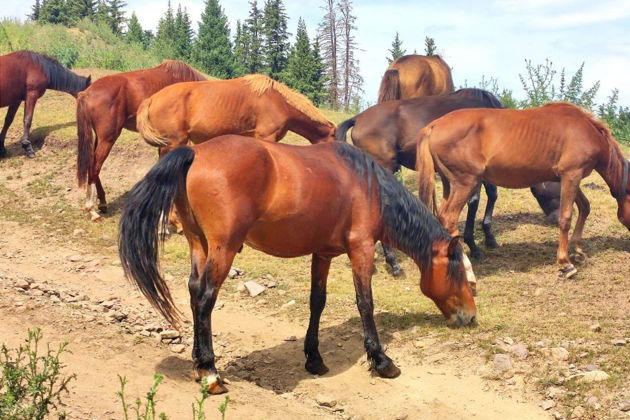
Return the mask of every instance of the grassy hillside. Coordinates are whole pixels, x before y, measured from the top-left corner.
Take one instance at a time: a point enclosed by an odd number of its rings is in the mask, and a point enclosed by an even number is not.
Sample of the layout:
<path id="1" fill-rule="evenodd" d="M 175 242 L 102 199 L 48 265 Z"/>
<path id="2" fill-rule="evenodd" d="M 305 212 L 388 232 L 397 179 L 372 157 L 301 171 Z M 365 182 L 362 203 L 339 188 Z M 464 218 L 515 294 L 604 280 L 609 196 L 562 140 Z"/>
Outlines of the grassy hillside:
<path id="1" fill-rule="evenodd" d="M 137 45 L 130 45 L 115 35 L 107 28 L 86 20 L 79 22 L 78 28 L 69 28 L 59 25 L 23 23 L 13 20 L 2 20 L 0 28 L 0 55 L 23 49 L 27 49 L 47 54 L 56 58 L 66 66 L 74 68 L 98 68 L 125 71 L 154 66 L 161 61 Z"/>

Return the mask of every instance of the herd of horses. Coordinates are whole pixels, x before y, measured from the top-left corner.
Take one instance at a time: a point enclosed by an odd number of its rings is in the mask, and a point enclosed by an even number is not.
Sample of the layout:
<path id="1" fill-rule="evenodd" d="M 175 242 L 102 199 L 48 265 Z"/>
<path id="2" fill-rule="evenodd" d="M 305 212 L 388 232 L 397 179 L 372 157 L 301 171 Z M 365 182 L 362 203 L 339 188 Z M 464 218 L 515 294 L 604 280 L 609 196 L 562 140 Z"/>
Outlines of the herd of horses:
<path id="1" fill-rule="evenodd" d="M 9 107 L 0 137 L 0 154 L 6 154 L 4 139 L 21 101 L 25 101 L 23 146 L 29 158 L 35 155 L 28 138 L 35 102 L 48 89 L 64 90 L 77 98 L 78 153 L 77 179 L 86 189 L 86 208 L 96 220 L 100 215 L 94 208 L 94 190 L 101 213 L 107 210 L 106 194 L 98 174 L 123 128 L 138 131 L 148 144 L 159 148 L 159 161 L 131 191 L 119 222 L 119 256 L 126 275 L 168 321 L 177 326 L 181 318 L 157 263 L 169 215 L 175 208 L 192 255 L 189 285 L 194 330 L 193 361 L 198 378 L 205 380 L 210 393 L 226 392 L 216 368 L 212 340 L 211 316 L 217 296 L 235 257 L 245 244 L 268 254 L 284 258 L 312 255 L 309 324 L 305 339 L 306 370 L 318 375 L 328 372 L 318 348 L 319 321 L 326 302 L 326 283 L 332 258 L 345 253 L 350 259 L 367 355 L 378 375 L 392 378 L 401 373 L 380 344 L 375 323 L 371 284 L 376 241 L 382 241 L 395 275 L 400 269 L 388 245 L 403 251 L 420 267 L 420 290 L 434 302 L 452 327 L 474 324 L 476 317 L 474 275 L 460 243 L 457 221 L 464 204 L 470 205 L 464 238 L 474 257 L 482 255 L 472 237 L 481 184 L 489 196 L 483 223 L 487 246 L 497 246 L 490 225 L 498 185 L 507 188 L 530 187 L 546 214 L 558 220 L 560 235 L 557 259 L 561 277 L 569 278 L 578 272 L 573 263 L 586 259 L 581 246 L 582 229 L 591 207 L 578 184 L 594 170 L 602 176 L 618 204 L 618 220 L 630 229 L 629 163 L 606 126 L 581 108 L 564 102 L 527 110 L 506 110 L 492 93 L 477 88 L 454 91 L 450 68 L 440 57 L 405 56 L 393 62 L 383 75 L 378 103 L 336 127 L 307 98 L 265 75 L 250 75 L 230 80 L 210 80 L 183 62 L 167 61 L 154 68 L 109 75 L 95 81 L 76 75 L 51 58 L 27 50 L 0 56 L 0 105 Z M 393 175 L 402 166 L 418 171 L 419 199 L 409 192 Z M 311 146 L 277 144 L 290 130 L 310 140 Z M 580 211 L 572 238 L 567 239 L 574 201 Z M 443 200 L 438 210 L 435 194 L 436 172 L 443 182 Z M 350 129 L 353 146 L 345 141 Z"/>

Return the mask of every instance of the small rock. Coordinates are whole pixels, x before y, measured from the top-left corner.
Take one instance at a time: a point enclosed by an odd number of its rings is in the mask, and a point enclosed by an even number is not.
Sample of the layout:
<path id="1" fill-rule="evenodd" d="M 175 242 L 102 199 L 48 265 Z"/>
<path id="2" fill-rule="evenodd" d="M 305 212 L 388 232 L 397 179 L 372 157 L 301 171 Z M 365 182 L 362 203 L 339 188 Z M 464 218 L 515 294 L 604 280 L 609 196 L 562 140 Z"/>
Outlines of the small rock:
<path id="1" fill-rule="evenodd" d="M 183 344 L 175 344 L 170 346 L 170 350 L 174 353 L 175 353 L 179 354 L 184 352 L 186 350 L 186 346 Z"/>
<path id="2" fill-rule="evenodd" d="M 277 290 L 278 295 L 282 296 L 286 294 L 287 293 L 286 290 Z"/>
<path id="3" fill-rule="evenodd" d="M 560 347 L 555 347 L 550 349 L 550 354 L 552 359 L 559 362 L 568 360 L 569 356 L 569 352 L 564 348 Z"/>
<path id="4" fill-rule="evenodd" d="M 245 292 L 247 289 L 245 288 L 244 281 L 243 283 L 242 281 L 237 284 L 236 290 L 241 293 Z"/>
<path id="5" fill-rule="evenodd" d="M 230 268 L 228 275 L 229 278 L 232 279 L 241 275 L 244 274 L 244 271 L 234 266 Z"/>
<path id="6" fill-rule="evenodd" d="M 325 394 L 317 394 L 315 398 L 315 402 L 316 401 L 318 405 L 326 407 L 334 407 L 337 403 L 337 401 L 331 395 Z"/>
<path id="7" fill-rule="evenodd" d="M 630 400 L 626 400 L 619 403 L 619 410 L 626 412 L 630 411 Z"/>
<path id="8" fill-rule="evenodd" d="M 122 312 L 118 311 L 112 311 L 107 314 L 107 315 L 111 320 L 120 322 L 126 319 L 127 317 L 127 315 Z"/>
<path id="9" fill-rule="evenodd" d="M 517 344 L 510 346 L 509 351 L 513 354 L 519 359 L 525 359 L 528 357 L 529 353 L 526 345 L 522 343 L 517 343 Z"/>
<path id="10" fill-rule="evenodd" d="M 583 407 L 579 406 L 576 406 L 573 410 L 571 416 L 572 419 L 577 419 L 585 417 L 586 411 Z"/>
<path id="11" fill-rule="evenodd" d="M 512 364 L 510 356 L 507 354 L 495 354 L 493 360 L 493 366 L 494 370 L 501 372 L 505 372 L 512 369 Z"/>
<path id="12" fill-rule="evenodd" d="M 294 300 L 292 300 L 286 303 L 281 306 L 281 309 L 287 309 L 296 304 L 296 301 Z"/>
<path id="13" fill-rule="evenodd" d="M 265 291 L 265 287 L 251 280 L 244 283 L 244 287 L 246 288 L 249 293 L 251 297 L 255 297 L 259 295 Z"/>
<path id="14" fill-rule="evenodd" d="M 614 346 L 625 346 L 627 344 L 627 340 L 623 339 L 616 339 L 611 341 Z"/>
<path id="15" fill-rule="evenodd" d="M 589 326 L 589 330 L 593 332 L 601 332 L 601 325 L 599 323 L 595 323 Z"/>
<path id="16" fill-rule="evenodd" d="M 268 288 L 275 288 L 277 285 L 277 281 L 273 280 L 268 282 L 267 281 L 266 286 Z"/>
<path id="17" fill-rule="evenodd" d="M 594 371 L 599 369 L 599 366 L 595 364 L 589 364 L 583 369 L 586 371 Z"/>
<path id="18" fill-rule="evenodd" d="M 594 371 L 585 372 L 579 380 L 579 382 L 587 383 L 596 382 L 607 380 L 609 376 L 606 372 L 599 370 L 592 370 Z"/>
<path id="19" fill-rule="evenodd" d="M 86 232 L 85 231 L 84 229 L 74 229 L 73 234 L 73 236 L 77 236 L 82 235 Z"/>
<path id="20" fill-rule="evenodd" d="M 159 336 L 160 340 L 174 340 L 172 339 L 180 338 L 181 336 L 180 332 L 179 332 L 175 330 L 166 330 L 161 332 L 160 331 Z"/>
<path id="21" fill-rule="evenodd" d="M 601 405 L 600 405 L 597 397 L 591 396 L 586 400 L 586 404 L 590 407 L 595 410 L 599 410 L 601 407 Z"/>
<path id="22" fill-rule="evenodd" d="M 546 393 L 548 398 L 553 399 L 554 399 L 558 396 L 566 393 L 566 390 L 556 387 L 552 386 L 548 388 L 547 393 Z"/>
<path id="23" fill-rule="evenodd" d="M 14 284 L 15 284 L 16 287 L 23 290 L 28 290 L 30 286 L 30 284 L 25 280 L 21 279 L 17 279 Z"/>
<path id="24" fill-rule="evenodd" d="M 543 400 L 540 404 L 544 411 L 545 410 L 549 410 L 554 407 L 556 406 L 556 404 L 554 400 L 550 399 L 546 400 Z"/>
<path id="25" fill-rule="evenodd" d="M 82 260 L 82 256 L 77 254 L 69 257 L 68 260 L 71 262 L 80 262 Z"/>
<path id="26" fill-rule="evenodd" d="M 293 336 L 286 337 L 284 340 L 285 341 L 292 342 L 297 341 L 297 337 L 293 335 Z"/>
<path id="27" fill-rule="evenodd" d="M 540 296 L 544 293 L 544 289 L 539 287 L 540 288 L 536 288 L 534 292 L 534 296 Z"/>

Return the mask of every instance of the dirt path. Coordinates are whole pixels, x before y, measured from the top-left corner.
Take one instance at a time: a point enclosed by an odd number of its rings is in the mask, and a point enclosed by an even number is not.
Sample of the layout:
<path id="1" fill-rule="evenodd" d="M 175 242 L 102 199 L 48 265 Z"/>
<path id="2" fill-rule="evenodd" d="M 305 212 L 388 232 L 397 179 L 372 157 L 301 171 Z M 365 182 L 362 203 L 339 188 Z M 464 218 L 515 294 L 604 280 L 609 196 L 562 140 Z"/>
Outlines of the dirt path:
<path id="1" fill-rule="evenodd" d="M 476 374 L 475 364 L 482 365 L 484 361 L 472 355 L 465 361 L 449 355 L 449 343 L 439 343 L 428 336 L 406 346 L 389 336 L 389 353 L 404 373 L 396 380 L 384 380 L 371 375 L 364 360 L 360 328 L 350 321 L 324 324 L 322 330 L 322 352 L 331 372 L 323 377 L 312 377 L 303 368 L 302 340 L 307 319 L 286 320 L 260 308 L 252 311 L 244 297 L 225 294 L 220 301 L 213 322 L 216 331 L 215 344 L 221 359 L 218 364 L 224 378 L 228 379 L 231 400 L 227 418 L 313 418 L 416 419 L 499 418 L 522 419 L 550 418 L 548 414 L 526 399 L 516 380 L 512 390 L 496 390 Z M 41 327 L 49 342 L 69 341 L 72 353 L 64 356 L 68 372 L 78 373 L 68 403 L 72 419 L 116 419 L 122 416 L 115 393 L 119 388 L 117 374 L 128 378 L 127 396 L 134 397 L 145 394 L 156 372 L 166 376 L 158 391 L 159 408 L 175 419 L 190 418 L 191 406 L 199 387 L 190 377 L 190 332 L 183 332 L 181 345 L 166 345 L 154 337 L 145 337 L 150 329 L 160 329 L 160 321 L 141 296 L 128 285 L 112 255 L 88 255 L 70 245 L 46 244 L 47 239 L 12 222 L 0 221 L 0 231 L 11 233 L 0 238 L 0 317 L 3 323 L 0 340 L 14 346 L 22 341 L 28 328 Z M 187 307 L 184 282 L 172 280 L 176 300 L 183 310 Z M 320 407 L 315 401 L 317 394 L 329 394 L 337 402 L 334 408 Z M 218 417 L 217 407 L 224 397 L 212 397 L 206 405 L 209 418 Z M 420 348 L 426 357 L 421 365 L 415 355 Z"/>

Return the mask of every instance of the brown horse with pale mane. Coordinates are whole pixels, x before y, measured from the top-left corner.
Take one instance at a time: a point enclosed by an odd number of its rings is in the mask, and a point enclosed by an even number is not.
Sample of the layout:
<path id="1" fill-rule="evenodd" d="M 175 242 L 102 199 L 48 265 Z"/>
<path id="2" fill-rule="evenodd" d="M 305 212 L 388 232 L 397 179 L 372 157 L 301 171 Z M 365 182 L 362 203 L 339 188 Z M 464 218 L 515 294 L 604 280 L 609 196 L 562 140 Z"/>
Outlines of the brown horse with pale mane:
<path id="1" fill-rule="evenodd" d="M 188 283 L 193 317 L 194 341 L 192 354 L 197 377 L 205 380 L 211 394 L 225 392 L 216 368 L 212 340 L 211 315 L 219 290 L 227 276 L 233 259 L 244 243 L 265 253 L 284 258 L 312 255 L 310 304 L 311 314 L 304 345 L 306 360 L 305 369 L 320 376 L 328 371 L 318 349 L 319 320 L 326 302 L 326 283 L 332 258 L 347 252 L 351 262 L 358 308 L 363 324 L 367 355 L 377 373 L 384 377 L 396 377 L 400 372 L 380 344 L 373 314 L 374 308 L 371 285 L 375 240 L 382 240 L 406 252 L 421 269 L 421 291 L 433 300 L 452 326 L 468 325 L 475 322 L 476 310 L 470 286 L 466 278 L 462 249 L 458 238 L 452 238 L 425 206 L 393 177 L 359 149 L 341 142 L 324 143 L 311 146 L 294 146 L 261 141 L 247 137 L 228 135 L 191 147 L 179 147 L 163 157 L 132 190 L 120 220 L 119 255 L 126 274 L 165 318 L 176 323 L 178 316 L 167 285 L 159 271 L 158 252 L 160 245 L 159 224 L 174 202 L 181 217 L 191 254 L 191 275 Z"/>
<path id="2" fill-rule="evenodd" d="M 580 188 L 580 181 L 594 170 L 598 172 L 607 184 L 618 205 L 618 218 L 630 231 L 630 197 L 628 169 L 630 165 L 606 125 L 584 110 L 570 103 L 551 103 L 545 106 L 524 110 L 471 109 L 454 111 L 432 122 L 421 130 L 417 156 L 421 200 L 434 208 L 434 173 L 436 169 L 446 182 L 444 200 L 439 211 L 439 219 L 451 234 L 457 233 L 457 221 L 462 208 L 481 180 L 508 188 L 522 188 L 546 181 L 560 181 L 561 187 L 559 218 L 560 237 L 556 261 L 560 266 L 560 278 L 570 278 L 578 272 L 570 260 L 569 249 L 573 247 L 576 253 L 571 256 L 576 263 L 585 261 L 586 255 L 581 247 L 583 227 L 590 210 L 590 203 Z M 580 211 L 570 242 L 568 236 L 574 201 Z"/>
<path id="3" fill-rule="evenodd" d="M 103 212 L 108 209 L 104 190 L 99 175 L 103 164 L 123 128 L 136 132 L 136 111 L 143 100 L 166 86 L 181 82 L 207 80 L 204 76 L 183 62 L 172 60 L 168 60 L 153 68 L 114 74 L 101 78 L 78 96 L 77 111 L 78 143 L 77 174 L 79 186 L 87 185 L 86 208 L 92 215 L 93 221 L 100 217 L 94 210 L 93 190 L 95 185 L 99 202 L 98 209 Z"/>
<path id="4" fill-rule="evenodd" d="M 272 141 L 280 141 L 289 129 L 314 143 L 334 140 L 335 125 L 329 120 L 313 105 L 309 99 L 265 75 L 248 75 L 237 79 L 184 83 L 167 87 L 144 101 L 138 110 L 137 124 L 139 132 L 149 144 L 162 148 L 161 156 L 171 149 L 189 143 L 199 143 L 224 134 L 237 134 Z"/>
<path id="5" fill-rule="evenodd" d="M 441 95 L 453 92 L 454 88 L 450 67 L 440 56 L 405 55 L 399 58 L 391 63 L 383 76 L 379 90 L 378 103 L 394 100 L 414 98 L 433 95 Z"/>

